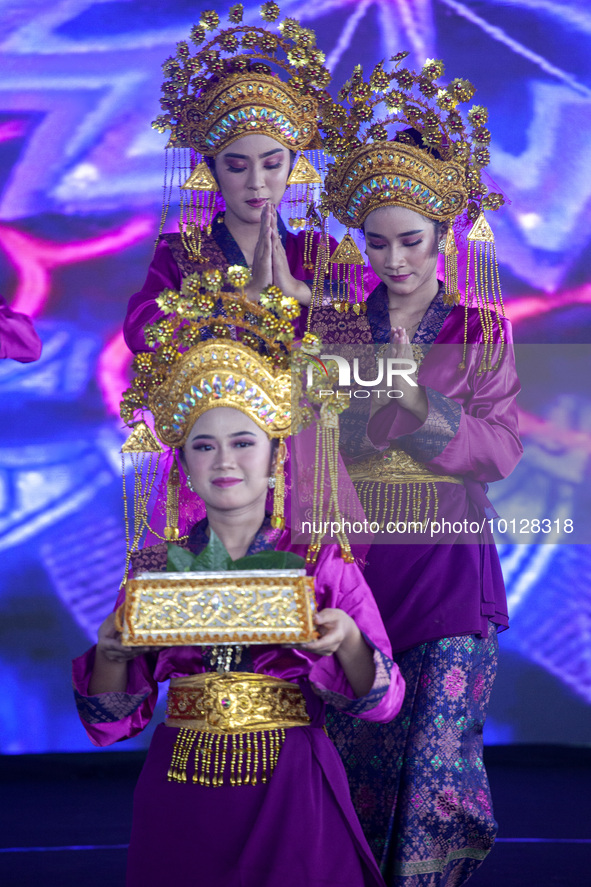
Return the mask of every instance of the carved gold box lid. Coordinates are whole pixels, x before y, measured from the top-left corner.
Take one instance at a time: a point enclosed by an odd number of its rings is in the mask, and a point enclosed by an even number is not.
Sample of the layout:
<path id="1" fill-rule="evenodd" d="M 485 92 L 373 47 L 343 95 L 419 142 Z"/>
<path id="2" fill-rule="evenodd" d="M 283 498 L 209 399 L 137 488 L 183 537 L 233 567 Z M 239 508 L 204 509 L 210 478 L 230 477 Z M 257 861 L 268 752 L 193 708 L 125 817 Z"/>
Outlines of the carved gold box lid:
<path id="1" fill-rule="evenodd" d="M 175 572 L 141 573 L 126 583 L 126 601 L 116 612 L 116 626 L 121 633 L 123 645 L 173 646 L 177 645 L 270 644 L 293 645 L 310 641 L 316 637 L 313 619 L 315 609 L 314 578 L 306 575 L 305 570 L 238 570 L 218 572 Z"/>

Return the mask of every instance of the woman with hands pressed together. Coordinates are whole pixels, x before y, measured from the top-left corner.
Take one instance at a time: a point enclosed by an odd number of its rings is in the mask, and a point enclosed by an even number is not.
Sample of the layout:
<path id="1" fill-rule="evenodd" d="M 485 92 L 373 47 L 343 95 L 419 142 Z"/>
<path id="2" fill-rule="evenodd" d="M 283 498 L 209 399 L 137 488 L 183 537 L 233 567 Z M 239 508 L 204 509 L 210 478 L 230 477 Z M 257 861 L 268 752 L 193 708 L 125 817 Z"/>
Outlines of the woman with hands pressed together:
<path id="1" fill-rule="evenodd" d="M 252 279 L 246 290 L 249 297 L 256 302 L 262 289 L 272 284 L 278 286 L 286 296 L 296 298 L 301 305 L 308 305 L 311 297 L 310 287 L 303 280 L 298 280 L 292 275 L 284 242 L 293 234 L 288 236 L 277 209 L 287 187 L 287 181 L 292 165 L 292 153 L 272 138 L 262 133 L 255 133 L 240 138 L 219 154 L 211 163 L 225 203 L 225 210 L 222 222 L 241 250 L 245 263 L 251 270 Z"/>
<path id="2" fill-rule="evenodd" d="M 326 204 L 340 223 L 363 231 L 367 259 L 380 282 L 366 299 L 366 311 L 342 320 L 369 346 L 365 363 L 388 360 L 414 361 L 414 371 L 394 377 L 389 391 L 378 388 L 342 415 L 341 442 L 348 459 L 348 470 L 368 521 L 379 526 L 367 555 L 364 576 L 373 592 L 407 688 L 400 716 L 381 728 L 330 714 L 327 728 L 343 757 L 359 819 L 389 887 L 460 887 L 492 849 L 497 829 L 483 758 L 482 734 L 498 660 L 497 631 L 508 626 L 507 602 L 500 563 L 489 521 L 496 514 L 486 495 L 487 485 L 510 474 L 521 456 L 516 400 L 519 389 L 512 350 L 511 326 L 503 315 L 493 234 L 486 216 L 504 203 L 501 195 L 490 193 L 481 172 L 489 161 L 487 110 L 476 104 L 463 118 L 458 106 L 472 98 L 474 86 L 460 77 L 444 85 L 436 82 L 443 72 L 443 62 L 429 59 L 419 72 L 400 67 L 403 51 L 389 72 L 380 63 L 366 82 L 358 68 L 339 94 L 340 105 L 322 110 L 326 150 L 336 156 L 325 180 Z M 467 284 L 464 296 L 459 292 L 455 223 L 468 229 Z M 438 280 L 438 255 L 445 260 L 445 280 Z M 373 113 L 383 101 L 387 112 L 379 121 Z M 372 122 L 364 131 L 359 121 Z"/>
<path id="3" fill-rule="evenodd" d="M 178 543 L 196 557 L 221 544 L 232 562 L 262 553 L 284 552 L 314 576 L 318 638 L 294 647 L 265 644 L 220 647 L 186 646 L 127 648 L 122 643 L 111 614 L 101 626 L 97 646 L 74 662 L 74 687 L 80 718 L 93 743 L 103 746 L 136 735 L 149 723 L 158 697 L 158 683 L 170 679 L 166 722 L 157 726 L 136 791 L 128 864 L 127 887 L 150 887 L 174 880 L 186 885 L 225 887 L 383 887 L 383 882 L 354 812 L 342 762 L 323 728 L 327 703 L 362 720 L 390 721 L 400 708 L 405 686 L 390 658 L 388 641 L 375 602 L 357 566 L 334 545 L 321 546 L 314 563 L 306 563 L 307 545 L 292 542 L 280 510 L 283 467 L 292 414 L 288 347 L 275 342 L 268 322 L 297 307 L 294 300 L 283 300 L 278 315 L 235 294 L 216 290 L 216 301 L 232 324 L 234 338 L 200 340 L 200 330 L 210 327 L 217 308 L 188 323 L 181 299 L 160 325 L 158 346 L 137 365 L 137 376 L 122 403 L 122 418 L 135 429 L 138 409 L 152 410 L 157 438 L 174 449 L 186 495 L 205 503 L 206 517 L 191 526 Z M 165 541 L 132 554 L 134 573 L 166 571 L 170 553 Z M 275 489 L 273 516 L 265 511 L 268 489 Z M 246 331 L 230 317 L 231 313 L 249 318 Z M 252 317 L 258 318 L 257 339 L 253 345 Z M 179 527 L 187 521 L 179 509 Z M 116 605 L 125 602 L 123 588 Z M 323 501 L 323 490 L 312 491 Z"/>
<path id="4" fill-rule="evenodd" d="M 290 19 L 279 25 L 281 35 L 272 34 L 264 27 L 240 25 L 211 34 L 219 20 L 215 13 L 203 13 L 201 23 L 193 29 L 191 39 L 201 49 L 192 57 L 187 43 L 178 44 L 177 56 L 166 61 L 161 107 L 165 113 L 154 121 L 155 128 L 172 133 L 167 149 L 185 149 L 188 158 L 179 162 L 176 150 L 172 163 L 180 163 L 180 181 L 191 172 L 179 195 L 191 209 L 182 211 L 178 233 L 161 233 L 143 288 L 130 298 L 123 330 L 128 347 L 135 353 L 149 349 L 143 328 L 163 316 L 155 300 L 165 288 L 180 289 L 184 278 L 198 270 L 200 262 L 222 271 L 235 264 L 250 268 L 253 280 L 247 289 L 248 297 L 256 301 L 262 288 L 273 284 L 304 306 L 310 305 L 314 268 L 321 239 L 313 221 L 318 218 L 309 186 L 320 183 L 320 176 L 302 153 L 322 148 L 317 127 L 318 101 L 331 76 L 321 63 L 313 32 Z M 298 234 L 288 232 L 278 212 L 279 205 L 292 183 L 295 190 L 291 211 Z M 304 334 L 307 314 L 305 310 L 300 317 L 297 333 Z M 177 175 L 174 169 L 164 191 L 170 194 Z M 298 68 L 289 61 L 292 50 L 302 57 Z M 230 13 L 230 21 L 238 24 L 241 13 Z M 222 199 L 224 209 L 215 213 L 218 196 Z"/>

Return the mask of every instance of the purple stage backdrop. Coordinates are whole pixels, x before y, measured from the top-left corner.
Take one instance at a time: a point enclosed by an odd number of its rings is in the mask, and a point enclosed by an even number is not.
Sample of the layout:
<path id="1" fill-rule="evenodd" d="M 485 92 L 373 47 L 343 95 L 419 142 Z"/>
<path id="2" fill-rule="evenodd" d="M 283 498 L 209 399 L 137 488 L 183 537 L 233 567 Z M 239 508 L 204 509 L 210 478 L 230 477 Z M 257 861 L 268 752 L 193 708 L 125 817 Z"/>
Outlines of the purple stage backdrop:
<path id="1" fill-rule="evenodd" d="M 25 366 L 6 359 L 0 366 L 1 429 L 0 446 L 0 683 L 0 753 L 88 750 L 89 743 L 76 717 L 70 685 L 70 660 L 93 642 L 97 627 L 113 605 L 124 562 L 119 448 L 124 436 L 116 411 L 130 363 L 120 330 L 128 297 L 142 285 L 160 221 L 165 139 L 149 126 L 159 111 L 160 65 L 207 7 L 223 13 L 228 4 L 153 0 L 3 0 L 0 30 L 0 291 L 14 307 L 33 316 L 44 345 L 41 361 Z M 500 539 L 513 625 L 501 638 L 502 662 L 488 727 L 488 742 L 591 742 L 591 553 L 589 475 L 591 448 L 591 286 L 590 277 L 591 11 L 586 0 L 282 0 L 282 11 L 315 28 L 336 82 L 344 80 L 357 62 L 369 67 L 407 48 L 414 67 L 428 58 L 443 58 L 449 78 L 466 77 L 478 85 L 476 100 L 489 108 L 493 135 L 491 176 L 510 202 L 493 220 L 509 317 L 513 319 L 524 390 L 520 405 L 526 455 L 514 475 L 491 492 L 499 512 L 508 522 Z M 550 532 L 532 531 L 525 544 L 514 544 L 512 519 L 550 521 Z M 246 19 L 258 18 L 258 4 L 245 3 Z M 568 519 L 578 531 L 570 536 Z"/>

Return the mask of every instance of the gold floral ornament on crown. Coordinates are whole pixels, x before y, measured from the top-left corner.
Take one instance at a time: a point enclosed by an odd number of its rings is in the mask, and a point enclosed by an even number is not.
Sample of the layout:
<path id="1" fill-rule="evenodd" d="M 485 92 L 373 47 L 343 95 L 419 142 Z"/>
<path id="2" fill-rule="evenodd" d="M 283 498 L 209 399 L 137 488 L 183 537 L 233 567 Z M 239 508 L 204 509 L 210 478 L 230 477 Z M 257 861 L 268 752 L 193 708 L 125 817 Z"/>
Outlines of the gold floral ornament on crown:
<path id="1" fill-rule="evenodd" d="M 130 534 L 124 481 L 124 496 L 129 560 L 138 549 L 143 531 L 150 528 L 148 510 L 163 446 L 182 448 L 195 421 L 207 410 L 222 407 L 237 408 L 257 424 L 269 437 L 280 440 L 275 478 L 272 524 L 279 529 L 285 527 L 284 508 L 285 486 L 284 467 L 285 453 L 284 438 L 315 420 L 314 405 L 321 403 L 311 389 L 309 397 L 292 398 L 292 372 L 300 373 L 319 346 L 315 336 L 306 336 L 302 348 L 292 352 L 293 322 L 300 314 L 300 304 L 273 285 L 262 291 L 258 305 L 247 298 L 244 289 L 250 279 L 250 272 L 241 266 L 230 266 L 225 276 L 215 268 L 185 277 L 181 290 L 164 289 L 156 300 L 165 317 L 145 327 L 146 342 L 154 351 L 137 354 L 132 365 L 135 376 L 129 389 L 124 392 L 119 414 L 132 431 L 121 452 L 131 458 L 135 476 L 134 527 Z M 169 475 L 167 489 L 167 522 L 163 539 L 178 540 L 178 497 L 180 480 L 176 460 Z M 322 451 L 323 464 L 333 464 L 337 453 Z M 153 416 L 154 433 L 147 426 L 145 414 Z M 344 555 L 349 554 L 345 539 L 342 544 Z M 321 407 L 326 412 L 330 398 Z"/>
<path id="2" fill-rule="evenodd" d="M 202 228 L 209 231 L 218 185 L 203 157 L 214 157 L 236 140 L 252 132 L 268 135 L 292 152 L 311 152 L 309 158 L 300 153 L 287 182 L 294 186 L 290 202 L 290 224 L 296 229 L 306 229 L 309 254 L 313 230 L 321 222 L 314 204 L 314 187 L 322 183 L 323 157 L 317 122 L 319 100 L 324 98 L 330 75 L 324 64 L 324 55 L 316 46 L 316 34 L 290 17 L 278 22 L 280 11 L 277 3 L 265 3 L 260 7 L 263 26 L 242 24 L 243 6 L 235 3 L 229 10 L 230 27 L 221 30 L 219 14 L 212 10 L 204 11 L 190 33 L 190 42 L 200 49 L 192 55 L 188 41 L 178 42 L 176 55 L 163 63 L 165 78 L 160 102 L 163 113 L 151 123 L 160 132 L 170 131 L 168 146 L 186 178 L 180 189 L 181 205 L 180 229 L 185 247 L 195 261 L 206 262 L 201 252 Z M 169 184 L 175 181 L 174 161 Z M 277 24 L 278 33 L 271 31 L 268 26 Z M 279 75 L 282 71 L 289 75 L 284 81 Z M 161 229 L 166 215 L 165 207 Z"/>
<path id="3" fill-rule="evenodd" d="M 419 72 L 399 67 L 409 52 L 400 52 L 391 59 L 395 67 L 388 72 L 381 61 L 365 80 L 361 65 L 356 66 L 351 77 L 339 91 L 338 102 L 328 98 L 321 106 L 321 127 L 326 151 L 335 158 L 327 170 L 321 208 L 350 229 L 362 227 L 368 215 L 379 206 L 403 206 L 447 226 L 445 249 L 446 268 L 445 299 L 447 304 L 460 304 L 457 268 L 457 250 L 452 221 L 465 211 L 473 226 L 468 236 L 469 249 L 466 288 L 466 305 L 474 303 L 480 310 L 491 307 L 498 320 L 503 310 L 493 233 L 484 215 L 484 210 L 497 210 L 505 203 L 502 194 L 489 192 L 480 174 L 490 161 L 489 146 L 488 111 L 480 105 L 473 105 L 463 117 L 458 107 L 472 100 L 476 88 L 468 81 L 457 77 L 444 86 L 437 82 L 444 74 L 443 61 L 428 59 Z M 341 297 L 349 302 L 346 275 L 342 270 L 341 244 L 330 259 L 337 267 L 334 275 L 343 292 Z M 491 312 L 482 311 L 482 323 L 486 343 L 492 344 L 493 324 Z M 345 239 L 350 267 L 362 262 L 361 254 L 353 255 L 353 241 L 348 230 Z M 421 147 L 408 129 L 418 132 L 422 141 Z M 377 118 L 378 106 L 385 106 L 386 114 Z M 471 263 L 475 272 L 472 284 L 469 277 Z"/>

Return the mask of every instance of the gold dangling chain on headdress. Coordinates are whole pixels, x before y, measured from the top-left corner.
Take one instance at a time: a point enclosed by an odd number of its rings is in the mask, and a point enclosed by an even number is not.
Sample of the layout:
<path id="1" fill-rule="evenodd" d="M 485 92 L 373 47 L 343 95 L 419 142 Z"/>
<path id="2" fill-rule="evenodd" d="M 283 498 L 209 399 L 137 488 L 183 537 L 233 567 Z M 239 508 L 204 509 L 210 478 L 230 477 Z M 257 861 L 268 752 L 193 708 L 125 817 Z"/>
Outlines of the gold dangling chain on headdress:
<path id="1" fill-rule="evenodd" d="M 500 319 L 504 312 L 494 235 L 483 213 L 481 213 L 467 236 L 468 244 L 468 253 L 466 275 L 466 304 L 471 306 L 474 302 L 479 311 L 484 337 L 484 351 L 479 372 L 496 368 L 502 357 L 505 343 L 504 334 Z M 491 311 L 491 305 L 494 310 L 500 335 L 500 346 L 495 364 L 491 366 L 494 343 L 494 329 Z M 467 343 L 467 333 L 465 333 L 462 366 L 465 366 Z M 473 268 L 472 284 L 471 281 L 471 264 Z"/>
<path id="2" fill-rule="evenodd" d="M 288 221 L 289 225 L 295 230 L 301 229 L 305 230 L 304 259 L 304 269 L 313 271 L 314 267 L 311 250 L 315 231 L 322 228 L 322 221 L 317 209 L 313 186 L 321 185 L 324 178 L 304 155 L 300 154 L 287 180 L 287 184 L 291 189 L 289 200 L 290 210 Z M 317 158 L 317 163 L 320 167 L 322 161 Z"/>
<path id="3" fill-rule="evenodd" d="M 142 534 L 149 526 L 148 507 L 152 496 L 163 447 L 143 420 L 129 423 L 132 429 L 131 433 L 121 448 L 122 466 L 123 500 L 126 546 L 126 560 L 121 588 L 127 580 L 132 553 L 139 551 Z M 130 526 L 126 479 L 125 460 L 126 454 L 130 456 L 133 467 L 134 486 L 133 507 L 133 533 L 130 533 Z M 136 366 L 139 357 L 141 362 L 141 355 L 137 355 Z M 149 456 L 145 465 L 145 455 Z"/>
<path id="4" fill-rule="evenodd" d="M 330 275 L 330 285 L 333 296 L 333 307 L 340 313 L 347 313 L 350 308 L 358 314 L 366 311 L 363 271 L 364 265 L 363 257 L 351 235 L 349 229 L 332 254 L 329 259 Z M 351 293 L 355 295 L 351 300 Z"/>
<path id="5" fill-rule="evenodd" d="M 205 227 L 207 234 L 211 233 L 211 222 L 214 212 L 216 195 L 220 191 L 213 174 L 203 161 L 194 168 L 186 182 L 180 186 L 180 213 L 179 230 L 183 244 L 188 254 L 200 263 L 204 263 L 208 260 L 201 253 L 202 238 L 202 232 Z M 186 196 L 186 191 L 190 191 L 190 196 Z"/>

